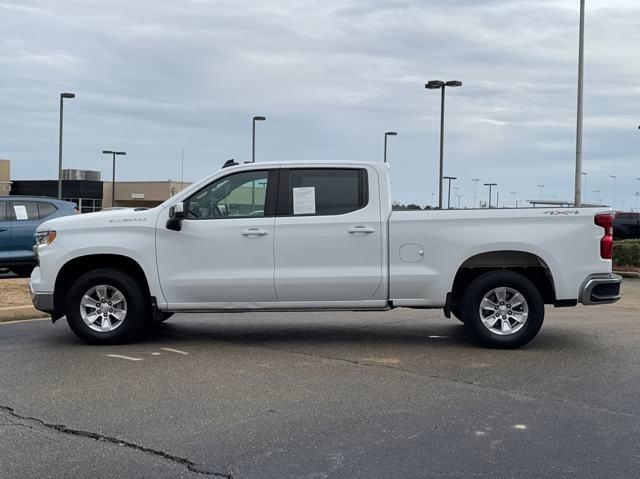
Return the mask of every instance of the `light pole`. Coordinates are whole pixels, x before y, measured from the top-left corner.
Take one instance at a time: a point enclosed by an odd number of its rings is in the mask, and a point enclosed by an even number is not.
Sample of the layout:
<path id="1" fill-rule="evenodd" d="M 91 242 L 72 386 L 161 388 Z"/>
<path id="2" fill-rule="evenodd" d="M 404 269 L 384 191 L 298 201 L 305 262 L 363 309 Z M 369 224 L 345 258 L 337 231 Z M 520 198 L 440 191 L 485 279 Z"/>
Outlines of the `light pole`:
<path id="1" fill-rule="evenodd" d="M 458 201 L 457 208 L 460 209 L 461 207 L 461 197 L 465 196 L 464 195 L 456 192 L 455 195 L 457 197 Z"/>
<path id="2" fill-rule="evenodd" d="M 265 121 L 267 117 L 261 116 L 254 116 L 252 120 L 252 163 L 255 163 L 255 137 L 256 125 L 256 121 Z"/>
<path id="3" fill-rule="evenodd" d="M 517 208 L 517 202 L 516 198 L 517 192 L 511 191 L 513 192 L 509 192 L 513 195 L 514 203 L 514 207 Z"/>
<path id="4" fill-rule="evenodd" d="M 585 203 L 587 200 L 587 172 L 584 172 L 584 171 L 580 173 L 584 176 L 584 185 L 583 189 L 584 195 L 583 194 Z"/>
<path id="5" fill-rule="evenodd" d="M 613 181 L 613 190 L 612 207 L 615 212 L 616 196 L 616 175 L 610 175 L 610 177 Z"/>
<path id="6" fill-rule="evenodd" d="M 638 193 L 637 191 L 634 195 L 636 198 L 636 209 L 640 211 L 640 206 L 639 202 L 640 198 L 640 190 Z"/>
<path id="7" fill-rule="evenodd" d="M 62 199 L 62 154 L 63 132 L 63 101 L 65 98 L 70 99 L 75 98 L 75 94 L 66 92 L 60 94 L 59 119 L 59 150 L 58 173 L 58 199 Z"/>
<path id="8" fill-rule="evenodd" d="M 540 195 L 539 199 L 542 199 L 542 192 L 543 188 L 547 185 L 541 184 L 537 185 L 538 188 L 540 188 Z"/>
<path id="9" fill-rule="evenodd" d="M 385 132 L 384 137 L 384 163 L 388 162 L 387 161 L 387 137 L 390 136 L 397 136 L 397 132 L 391 131 L 387 132 Z"/>
<path id="10" fill-rule="evenodd" d="M 108 154 L 112 155 L 112 191 L 112 207 L 115 207 L 115 159 L 116 155 L 126 155 L 126 152 L 120 151 L 103 150 L 102 153 L 104 154 Z"/>
<path id="11" fill-rule="evenodd" d="M 584 72 L 584 34 L 585 12 L 585 0 L 580 0 L 579 46 L 578 63 L 577 110 L 576 143 L 575 185 L 574 203 L 575 207 L 581 207 L 581 184 L 582 162 L 582 147 L 583 125 L 583 94 Z"/>
<path id="12" fill-rule="evenodd" d="M 443 159 L 444 137 L 444 125 L 445 103 L 445 91 L 446 87 L 458 87 L 462 86 L 462 81 L 450 81 L 432 80 L 425 83 L 425 88 L 430 89 L 441 89 L 441 107 L 440 130 L 440 147 L 439 170 L 439 208 L 442 209 L 443 197 Z"/>
<path id="13" fill-rule="evenodd" d="M 472 178 L 471 181 L 474 182 L 474 199 L 473 208 L 477 207 L 476 206 L 477 196 L 477 183 L 479 180 L 479 178 Z"/>
<path id="14" fill-rule="evenodd" d="M 451 185 L 451 181 L 457 179 L 457 177 L 444 176 L 443 179 L 449 180 L 448 181 L 448 198 L 447 209 L 451 208 L 450 207 L 450 203 Z"/>
<path id="15" fill-rule="evenodd" d="M 497 186 L 497 183 L 485 183 L 484 186 L 488 186 L 489 188 L 489 195 L 488 208 L 491 208 L 491 198 L 492 188 L 493 186 Z"/>

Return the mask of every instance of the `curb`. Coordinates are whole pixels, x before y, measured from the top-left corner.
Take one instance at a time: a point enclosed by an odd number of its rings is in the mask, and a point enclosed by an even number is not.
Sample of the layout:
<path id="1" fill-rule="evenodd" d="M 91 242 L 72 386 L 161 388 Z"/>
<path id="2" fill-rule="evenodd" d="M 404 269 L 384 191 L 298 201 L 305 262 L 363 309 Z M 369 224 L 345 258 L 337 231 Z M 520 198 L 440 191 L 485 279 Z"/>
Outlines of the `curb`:
<path id="1" fill-rule="evenodd" d="M 0 308 L 0 323 L 4 322 L 8 322 L 21 320 L 25 320 L 46 318 L 50 315 L 37 310 L 30 305 L 18 306 L 4 307 Z"/>

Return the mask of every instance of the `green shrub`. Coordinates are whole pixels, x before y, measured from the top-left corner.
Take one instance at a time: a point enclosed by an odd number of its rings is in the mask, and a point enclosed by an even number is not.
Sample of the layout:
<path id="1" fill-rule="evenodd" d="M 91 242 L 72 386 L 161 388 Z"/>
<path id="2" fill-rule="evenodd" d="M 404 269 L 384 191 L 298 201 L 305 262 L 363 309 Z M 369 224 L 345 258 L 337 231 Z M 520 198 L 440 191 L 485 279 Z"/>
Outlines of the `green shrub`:
<path id="1" fill-rule="evenodd" d="M 629 266 L 640 267 L 640 240 L 633 239 L 635 240 L 627 240 L 617 241 L 614 243 L 613 256 L 613 262 L 615 266 Z"/>

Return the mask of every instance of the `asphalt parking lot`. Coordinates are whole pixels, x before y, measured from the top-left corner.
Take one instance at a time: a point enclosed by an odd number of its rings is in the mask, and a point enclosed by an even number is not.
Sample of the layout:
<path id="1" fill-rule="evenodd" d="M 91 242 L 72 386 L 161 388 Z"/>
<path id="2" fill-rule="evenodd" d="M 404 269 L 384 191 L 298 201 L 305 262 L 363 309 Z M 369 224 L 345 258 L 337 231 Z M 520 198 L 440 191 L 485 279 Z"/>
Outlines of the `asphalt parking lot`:
<path id="1" fill-rule="evenodd" d="M 547 310 L 547 319 L 538 339 L 519 351 L 478 349 L 457 321 L 443 319 L 439 311 L 398 310 L 384 313 L 300 313 L 180 315 L 165 323 L 140 344 L 94 348 L 80 343 L 63 322 L 35 321 L 0 325 L 0 478 L 49 477 L 189 477 L 278 478 L 515 477 L 638 477 L 640 462 L 640 281 L 624 282 L 624 300 L 612 306 Z"/>

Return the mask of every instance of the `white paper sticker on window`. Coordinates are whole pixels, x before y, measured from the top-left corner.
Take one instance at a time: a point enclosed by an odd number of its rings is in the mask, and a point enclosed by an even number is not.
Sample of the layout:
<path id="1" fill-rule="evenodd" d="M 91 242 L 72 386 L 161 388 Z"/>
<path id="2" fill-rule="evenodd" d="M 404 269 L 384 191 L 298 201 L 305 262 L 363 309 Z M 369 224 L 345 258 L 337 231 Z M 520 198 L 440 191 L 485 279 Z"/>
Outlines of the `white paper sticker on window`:
<path id="1" fill-rule="evenodd" d="M 300 187 L 298 188 L 293 188 L 293 215 L 310 214 L 316 214 L 315 195 L 315 187 Z"/>
<path id="2" fill-rule="evenodd" d="M 22 205 L 14 205 L 14 210 L 16 219 L 19 220 L 27 220 L 28 218 L 27 209 L 26 211 L 26 206 Z"/>

